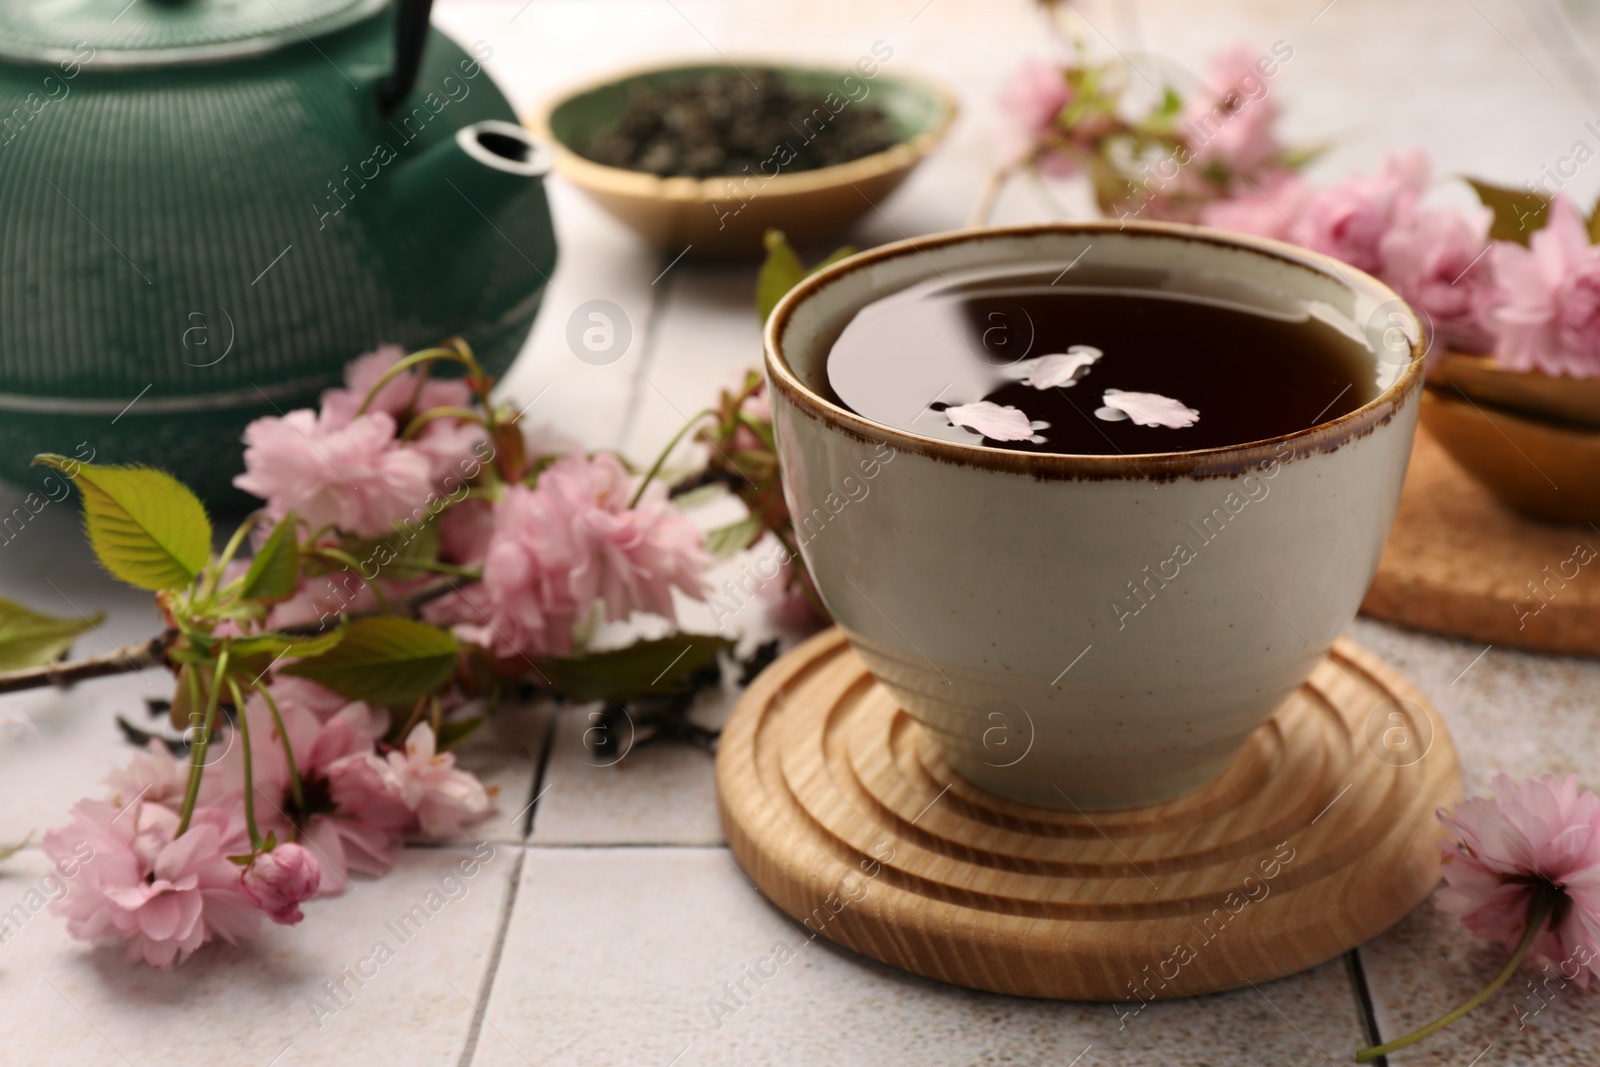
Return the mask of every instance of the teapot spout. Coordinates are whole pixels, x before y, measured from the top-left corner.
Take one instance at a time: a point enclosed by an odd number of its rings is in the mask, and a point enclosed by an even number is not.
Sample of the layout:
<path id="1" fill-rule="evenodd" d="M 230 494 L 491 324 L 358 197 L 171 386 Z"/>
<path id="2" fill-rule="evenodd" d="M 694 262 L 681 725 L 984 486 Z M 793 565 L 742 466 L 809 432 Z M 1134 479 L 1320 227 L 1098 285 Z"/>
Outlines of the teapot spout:
<path id="1" fill-rule="evenodd" d="M 474 210 L 492 220 L 499 208 L 523 194 L 551 169 L 553 158 L 547 147 L 533 140 L 522 127 L 507 121 L 485 120 L 460 128 L 453 137 L 439 143 L 403 165 L 395 177 L 392 206 L 399 221 L 409 220 L 414 224 L 425 218 L 455 214 L 458 207 L 472 216 Z"/>

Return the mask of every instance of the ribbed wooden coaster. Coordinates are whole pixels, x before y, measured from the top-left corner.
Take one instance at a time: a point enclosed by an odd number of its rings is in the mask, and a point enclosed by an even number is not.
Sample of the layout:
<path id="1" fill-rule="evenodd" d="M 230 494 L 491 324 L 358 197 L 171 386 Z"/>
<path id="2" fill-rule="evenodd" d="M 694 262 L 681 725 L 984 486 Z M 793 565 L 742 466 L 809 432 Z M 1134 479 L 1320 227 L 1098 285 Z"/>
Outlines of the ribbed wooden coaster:
<path id="1" fill-rule="evenodd" d="M 1418 431 L 1399 508 L 1373 583 L 1361 607 L 1364 614 L 1425 630 L 1495 644 L 1553 652 L 1600 655 L 1600 531 L 1581 525 L 1546 524 L 1522 518 L 1503 507 L 1424 431 Z"/>
<path id="2" fill-rule="evenodd" d="M 945 766 L 919 724 L 899 708 L 834 628 L 782 656 L 747 690 L 722 735 L 716 768 L 722 821 L 735 857 L 757 886 L 803 928 L 906 971 L 978 989 L 1051 998 L 1126 1001 L 1130 1012 L 1147 1000 L 1239 987 L 1293 973 L 1336 956 L 1387 929 L 1425 898 L 1439 877 L 1437 806 L 1459 800 L 1457 758 L 1441 719 L 1401 676 L 1369 654 L 1343 641 L 1215 782 L 1175 801 L 1146 809 L 1082 814 L 1033 808 L 999 799 L 964 782 Z"/>

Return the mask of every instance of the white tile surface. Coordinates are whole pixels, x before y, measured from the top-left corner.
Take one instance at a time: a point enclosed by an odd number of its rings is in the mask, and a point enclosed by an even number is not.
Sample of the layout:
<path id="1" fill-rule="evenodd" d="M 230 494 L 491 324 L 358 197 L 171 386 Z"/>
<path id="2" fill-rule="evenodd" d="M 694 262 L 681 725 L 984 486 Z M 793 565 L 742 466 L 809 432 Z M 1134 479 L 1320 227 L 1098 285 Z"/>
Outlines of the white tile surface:
<path id="1" fill-rule="evenodd" d="M 591 705 L 567 709 L 560 716 L 541 798 L 536 808 L 531 842 L 541 845 L 625 845 L 648 844 L 703 846 L 724 843 L 715 803 L 712 755 L 698 747 L 662 739 L 627 752 L 630 741 L 626 736 L 616 742 L 626 754 L 619 760 L 591 752 L 584 743 L 584 733 L 598 728 Z"/>
<path id="2" fill-rule="evenodd" d="M 486 845 L 474 877 L 461 879 L 458 865 L 474 852 L 465 848 L 407 850 L 392 874 L 380 880 L 359 880 L 342 896 L 307 904 L 305 921 L 294 929 L 264 924 L 261 940 L 244 950 L 205 945 L 183 966 L 168 972 L 126 965 L 117 949 L 93 950 L 68 939 L 63 923 L 44 911 L 19 924 L 0 948 L 5 995 L 0 998 L 0 1034 L 8 1067 L 240 1064 L 281 1067 L 323 1064 L 454 1064 L 473 1027 L 479 991 L 493 952 L 521 847 Z M 0 900 L 8 911 L 52 868 L 40 853 L 31 849 L 4 864 Z M 419 904 L 428 918 L 399 927 L 400 918 Z M 391 957 L 381 964 L 375 952 L 381 941 Z M 340 983 L 343 991 L 334 997 L 323 984 Z"/>
<path id="3" fill-rule="evenodd" d="M 1360 1042 L 1357 1006 L 1341 961 L 1250 991 L 1153 1005 L 1120 1031 L 1117 1014 L 1106 1004 L 1063 1004 L 971 992 L 895 972 L 822 940 L 811 942 L 752 889 L 722 849 L 534 849 L 530 851 L 486 1015 L 489 1022 L 473 1063 L 477 1067 L 506 1067 L 523 1062 L 554 1065 L 667 1064 L 932 1064 L 1067 1063 L 1106 1064 L 1320 1063 L 1315 1049 L 1340 1060 Z M 757 984 L 744 971 L 758 966 L 777 975 Z M 780 942 L 794 958 L 776 964 Z M 744 994 L 724 986 L 744 980 Z"/>

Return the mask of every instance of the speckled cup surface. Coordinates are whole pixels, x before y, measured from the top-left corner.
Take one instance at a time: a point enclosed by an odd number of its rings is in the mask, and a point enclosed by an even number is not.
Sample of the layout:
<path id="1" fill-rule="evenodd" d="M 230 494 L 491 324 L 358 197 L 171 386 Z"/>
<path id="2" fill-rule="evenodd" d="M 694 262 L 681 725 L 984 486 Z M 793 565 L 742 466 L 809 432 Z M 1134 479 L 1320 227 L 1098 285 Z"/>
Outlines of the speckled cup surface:
<path id="1" fill-rule="evenodd" d="M 971 782 L 1012 800 L 1059 809 L 1116 809 L 1158 803 L 1208 783 L 1307 676 L 1353 617 L 1375 570 L 1398 500 L 1419 408 L 1422 345 L 1416 319 L 1392 291 L 1352 267 L 1280 243 L 1174 224 L 1079 223 L 964 231 L 893 244 L 853 256 L 806 280 L 780 303 L 766 326 L 765 357 L 785 489 L 803 556 L 827 607 L 878 680 L 932 733 L 948 765 Z M 828 349 L 854 313 L 876 299 L 948 272 L 1001 264 L 1070 263 L 1084 255 L 1098 266 L 1145 268 L 1214 279 L 1291 302 L 1372 340 L 1376 397 L 1355 411 L 1296 433 L 1237 446 L 1185 452 L 1095 456 L 1025 453 L 931 438 L 870 422 L 829 399 L 824 376 Z"/>

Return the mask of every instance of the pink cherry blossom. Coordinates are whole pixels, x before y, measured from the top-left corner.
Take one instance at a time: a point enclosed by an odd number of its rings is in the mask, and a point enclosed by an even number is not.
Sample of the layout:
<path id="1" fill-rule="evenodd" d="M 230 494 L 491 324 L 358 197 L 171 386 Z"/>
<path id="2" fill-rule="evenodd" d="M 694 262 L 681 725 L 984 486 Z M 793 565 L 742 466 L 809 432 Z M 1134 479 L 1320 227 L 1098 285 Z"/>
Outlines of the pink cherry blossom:
<path id="1" fill-rule="evenodd" d="M 390 751 L 387 756 L 387 769 L 390 785 L 409 809 L 416 815 L 421 832 L 426 837 L 436 839 L 456 836 L 468 825 L 486 817 L 494 808 L 489 793 L 475 775 L 456 768 L 454 753 L 437 753 L 434 732 L 427 723 L 418 723 L 407 737 L 403 751 Z"/>
<path id="2" fill-rule="evenodd" d="M 1002 158 L 1008 161 L 1025 160 L 1040 141 L 1059 130 L 1058 116 L 1071 100 L 1072 93 L 1062 66 L 1038 60 L 1030 60 L 1023 63 L 1007 84 L 999 100 L 1004 123 L 1001 129 L 999 146 Z M 1052 152 L 1040 160 L 1042 169 L 1056 176 L 1067 176 L 1076 169 L 1069 158 Z"/>
<path id="3" fill-rule="evenodd" d="M 1532 235 L 1529 249 L 1507 242 L 1496 242 L 1492 255 L 1496 285 L 1502 301 L 1490 314 L 1498 333 L 1495 356 L 1508 369 L 1584 378 L 1600 376 L 1600 248 L 1590 244 L 1584 221 L 1567 198 L 1558 196 L 1551 206 L 1546 226 Z"/>
<path id="4" fill-rule="evenodd" d="M 310 680 L 290 675 L 275 674 L 270 684 L 270 690 L 281 711 L 287 706 L 308 710 L 319 723 L 325 723 L 353 704 L 348 699 Z M 366 710 L 365 732 L 372 737 L 381 736 L 387 730 L 388 712 L 359 704 L 355 705 Z"/>
<path id="5" fill-rule="evenodd" d="M 489 501 L 480 499 L 471 499 L 446 509 L 437 521 L 440 555 L 445 560 L 462 566 L 480 563 L 487 553 L 495 526 L 494 510 Z"/>
<path id="6" fill-rule="evenodd" d="M 676 620 L 672 589 L 697 598 L 704 592 L 702 573 L 710 563 L 700 530 L 672 506 L 664 483 L 652 481 L 635 506 L 629 506 L 637 482 L 613 455 L 601 454 L 589 459 L 577 454 L 556 461 L 541 476 L 537 491 L 551 500 L 551 517 L 570 540 L 578 564 L 569 575 L 572 598 L 581 606 L 600 600 L 609 619 L 622 622 L 638 611 Z"/>
<path id="7" fill-rule="evenodd" d="M 385 777 L 383 762 L 371 752 L 346 756 L 327 767 L 324 777 L 310 779 L 311 788 L 325 790 L 330 810 L 312 815 L 303 830 L 302 841 L 318 856 L 323 873 L 320 893 L 333 896 L 343 891 L 351 872 L 375 876 L 388 872 L 397 858 L 412 817 Z"/>
<path id="8" fill-rule="evenodd" d="M 543 470 L 536 488 L 509 486 L 494 510 L 495 527 L 485 554 L 482 583 L 430 605 L 426 618 L 457 624 L 458 635 L 503 657 L 570 653 L 573 627 L 599 603 L 610 620 L 625 620 L 636 612 L 649 612 L 674 620 L 673 589 L 697 598 L 703 591 L 702 572 L 709 563 L 700 531 L 672 506 L 661 483 L 652 483 L 634 508 L 628 506 L 637 483 L 613 456 L 568 455 Z"/>
<path id="9" fill-rule="evenodd" d="M 299 905 L 317 894 L 321 878 L 320 867 L 315 857 L 303 846 L 292 842 L 278 844 L 270 851 L 257 854 L 243 871 L 241 882 L 244 894 L 276 923 L 287 925 L 298 924 L 304 917 Z"/>
<path id="10" fill-rule="evenodd" d="M 1312 188 L 1291 171 L 1271 172 L 1227 197 L 1203 205 L 1199 212 L 1199 222 L 1207 226 L 1279 240 L 1299 243 L 1295 220 L 1300 216 L 1313 193 Z"/>
<path id="11" fill-rule="evenodd" d="M 1193 425 L 1199 420 L 1200 413 L 1177 400 L 1154 393 L 1106 389 L 1102 398 L 1104 406 L 1096 411 L 1097 416 L 1108 421 L 1123 421 L 1129 419 L 1141 426 L 1154 427 L 1182 428 Z"/>
<path id="12" fill-rule="evenodd" d="M 1230 176 L 1254 176 L 1283 155 L 1283 147 L 1273 130 L 1279 114 L 1267 83 L 1258 66 L 1258 59 L 1241 45 L 1217 57 L 1207 75 L 1204 91 L 1191 96 L 1185 108 L 1182 125 L 1193 154 L 1192 164 L 1203 168 L 1219 166 Z"/>
<path id="13" fill-rule="evenodd" d="M 1013 406 L 1004 406 L 986 400 L 948 407 L 943 412 L 952 425 L 972 431 L 990 440 L 1003 441 L 1020 441 L 1029 440 L 1035 435 L 1031 421 L 1025 413 Z"/>
<path id="14" fill-rule="evenodd" d="M 1427 184 L 1430 167 L 1426 151 L 1421 150 L 1408 154 L 1389 157 L 1381 174 L 1371 177 L 1357 174 L 1340 184 L 1317 191 L 1310 197 L 1296 222 L 1293 239 L 1369 273 L 1380 273 L 1383 265 L 1379 246 L 1385 234 L 1408 223 Z"/>
<path id="15" fill-rule="evenodd" d="M 156 804 L 167 804 L 181 800 L 187 784 L 188 765 L 179 763 L 165 743 L 153 738 L 140 750 L 135 753 L 127 764 L 112 773 L 107 780 L 113 791 L 112 799 L 117 806 L 123 807 L 137 799 Z"/>
<path id="16" fill-rule="evenodd" d="M 484 558 L 483 581 L 426 606 L 424 617 L 437 624 L 454 624 L 458 636 L 501 657 L 566 654 L 572 649 L 572 630 L 580 614 L 580 606 L 573 596 L 568 575 L 580 564 L 570 538 L 557 525 L 549 496 L 521 485 L 512 485 L 494 507 L 494 526 Z"/>
<path id="17" fill-rule="evenodd" d="M 461 379 L 443 379 L 431 376 L 419 385 L 420 369 L 413 366 L 387 382 L 374 397 L 366 410 L 386 412 L 398 420 L 402 415 L 440 407 L 468 407 L 472 402 L 471 388 Z M 407 354 L 401 346 L 391 344 L 382 346 L 351 361 L 344 370 L 345 387 L 325 390 L 320 398 L 323 416 L 336 426 L 349 425 L 361 404 L 377 381 Z"/>
<path id="18" fill-rule="evenodd" d="M 394 418 L 386 412 L 369 413 L 337 427 L 307 410 L 296 410 L 282 417 L 263 417 L 249 424 L 244 433 L 246 472 L 234 478 L 234 485 L 267 501 L 267 514 L 279 519 L 293 509 L 313 529 L 330 524 L 357 536 L 374 537 L 389 534 L 392 523 L 413 517 L 425 505 L 432 488 L 432 462 L 427 455 L 396 442 Z"/>
<path id="19" fill-rule="evenodd" d="M 422 378 L 421 367 L 409 368 L 387 382 L 374 396 L 366 411 L 387 413 L 401 430 L 405 420 L 419 412 L 445 407 L 470 409 L 474 401 L 471 389 L 462 379 Z M 354 360 L 345 368 L 345 388 L 325 390 L 321 398 L 321 421 L 335 430 L 350 424 L 375 383 L 404 357 L 405 352 L 399 345 L 385 345 Z M 459 470 L 459 466 L 486 437 L 481 424 L 453 418 L 435 418 L 426 423 L 411 445 L 430 460 L 430 477 L 436 487 L 443 478 Z"/>
<path id="20" fill-rule="evenodd" d="M 387 715 L 359 702 L 347 702 L 338 712 L 326 717 L 295 698 L 295 689 L 275 680 L 272 686 L 311 812 L 299 827 L 291 819 L 291 784 L 282 739 L 264 701 L 257 695 L 247 699 L 244 712 L 249 718 L 256 815 L 261 833 L 272 831 L 280 842 L 299 838 L 317 857 L 321 871 L 320 893 L 328 896 L 342 892 L 350 872 L 377 875 L 387 871 L 397 855 L 413 816 L 384 776 L 384 765 L 374 751 L 375 739 L 386 728 Z M 243 797 L 243 742 L 238 737 L 202 779 L 201 798 L 210 802 L 232 801 Z"/>
<path id="21" fill-rule="evenodd" d="M 1429 322 L 1434 336 L 1451 349 L 1466 352 L 1483 352 L 1492 347 L 1493 339 L 1486 322 L 1496 299 L 1492 266 L 1487 255 L 1486 218 L 1481 215 L 1472 221 L 1454 210 L 1433 209 L 1414 213 L 1383 235 L 1379 242 L 1380 276 Z"/>
<path id="22" fill-rule="evenodd" d="M 52 911 L 66 919 L 70 936 L 95 944 L 126 943 L 128 956 L 165 969 L 182 960 L 213 936 L 235 944 L 256 934 L 261 915 L 242 888 L 240 869 L 226 857 L 250 851 L 240 813 L 209 806 L 197 807 L 186 833 L 174 838 L 179 816 L 169 808 L 140 800 L 123 807 L 85 799 L 72 808 L 73 822 L 44 835 L 43 850 L 56 864 L 81 863 L 70 892 L 52 905 Z"/>
<path id="23" fill-rule="evenodd" d="M 1440 814 L 1441 822 L 1459 838 L 1459 846 L 1445 845 L 1443 872 L 1446 885 L 1434 895 L 1438 907 L 1460 917 L 1472 934 L 1514 949 L 1526 930 L 1530 904 L 1538 887 L 1545 884 L 1561 891 L 1566 901 L 1554 909 L 1551 925 L 1533 939 L 1531 952 L 1561 968 L 1563 976 L 1586 989 L 1591 972 L 1600 976 L 1600 796 L 1579 789 L 1576 774 L 1560 779 L 1548 775 L 1516 782 L 1504 773 L 1493 778 L 1494 798 L 1472 798 Z"/>

